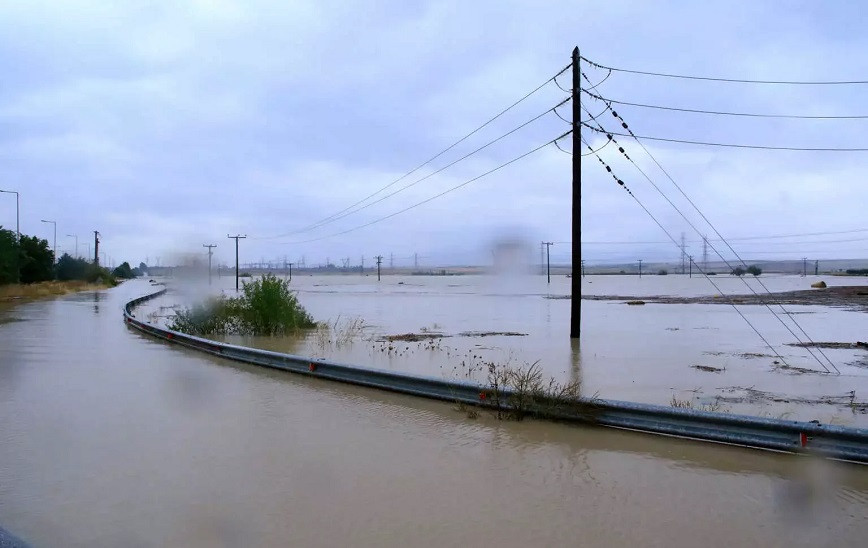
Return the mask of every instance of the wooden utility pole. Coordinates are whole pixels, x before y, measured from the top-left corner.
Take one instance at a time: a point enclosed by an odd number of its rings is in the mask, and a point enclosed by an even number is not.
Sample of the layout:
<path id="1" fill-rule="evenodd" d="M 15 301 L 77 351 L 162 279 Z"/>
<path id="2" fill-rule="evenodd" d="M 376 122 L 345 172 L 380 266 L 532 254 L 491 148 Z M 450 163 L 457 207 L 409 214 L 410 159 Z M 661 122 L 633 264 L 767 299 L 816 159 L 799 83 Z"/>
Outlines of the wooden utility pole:
<path id="1" fill-rule="evenodd" d="M 581 160 L 582 156 L 581 133 L 580 60 L 579 47 L 575 47 L 572 53 L 572 179 L 572 250 L 571 307 L 570 338 L 580 338 L 581 314 L 581 277 L 576 275 L 576 266 L 581 264 Z"/>
<path id="2" fill-rule="evenodd" d="M 292 269 L 293 263 L 291 262 L 288 263 L 289 269 L 289 280 L 287 281 L 291 282 L 292 278 Z"/>
<path id="3" fill-rule="evenodd" d="M 642 275 L 642 259 L 638 260 L 638 275 L 640 279 Z"/>
<path id="4" fill-rule="evenodd" d="M 377 271 L 378 281 L 380 281 L 381 277 L 381 266 L 383 257 L 381 255 L 377 255 L 379 256 L 376 256 Z"/>
<path id="5" fill-rule="evenodd" d="M 227 238 L 235 240 L 236 262 L 235 267 L 236 289 L 236 293 L 239 289 L 239 240 L 248 237 L 245 235 L 240 235 L 232 236 L 227 234 Z"/>
<path id="6" fill-rule="evenodd" d="M 551 281 L 550 266 L 550 246 L 553 245 L 553 242 L 541 242 L 546 248 L 546 264 L 547 282 L 549 285 Z"/>
<path id="7" fill-rule="evenodd" d="M 208 248 L 208 261 L 209 259 L 208 268 L 208 273 L 209 287 L 212 283 L 212 271 L 211 267 L 212 263 L 213 248 L 218 246 L 215 244 L 203 244 L 203 247 Z"/>
<path id="8" fill-rule="evenodd" d="M 99 232 L 95 230 L 94 233 L 94 264 L 99 266 Z"/>

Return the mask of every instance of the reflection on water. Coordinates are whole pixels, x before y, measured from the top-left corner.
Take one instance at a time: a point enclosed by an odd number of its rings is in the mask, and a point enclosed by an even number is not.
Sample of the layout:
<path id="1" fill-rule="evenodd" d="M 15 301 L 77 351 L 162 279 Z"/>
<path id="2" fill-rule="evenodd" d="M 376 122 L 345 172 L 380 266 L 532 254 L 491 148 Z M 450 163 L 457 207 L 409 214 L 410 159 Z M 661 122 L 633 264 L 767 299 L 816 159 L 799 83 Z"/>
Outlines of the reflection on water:
<path id="1" fill-rule="evenodd" d="M 451 405 L 291 375 L 217 359 L 155 341 L 125 327 L 120 316 L 121 303 L 150 289 L 144 282 L 129 282 L 100 296 L 101 315 L 88 295 L 26 304 L 12 309 L 21 322 L 0 323 L 0 523 L 38 546 L 467 546 L 629 545 L 712 546 L 855 546 L 863 543 L 868 502 L 868 476 L 858 467 L 618 431 L 535 422 L 502 423 L 485 414 L 471 421 Z M 570 344 L 570 374 L 579 375 L 577 345 Z"/>
<path id="2" fill-rule="evenodd" d="M 279 338 L 229 337 L 227 341 L 282 352 L 318 357 L 362 366 L 456 379 L 484 381 L 487 362 L 519 367 L 539 361 L 546 375 L 565 383 L 580 375 L 584 395 L 669 405 L 674 399 L 701 408 L 776 417 L 868 426 L 868 352 L 857 349 L 827 349 L 823 351 L 843 374 L 827 375 L 808 350 L 786 345 L 795 341 L 788 328 L 796 330 L 791 317 L 816 341 L 862 341 L 868 331 L 868 314 L 820 306 L 787 306 L 786 327 L 763 306 L 740 306 L 740 310 L 775 348 L 769 348 L 730 306 L 707 304 L 629 306 L 617 301 L 584 301 L 581 349 L 568 336 L 571 301 L 555 297 L 569 295 L 569 278 L 554 277 L 550 286 L 539 276 L 492 277 L 488 276 L 435 277 L 419 276 L 386 276 L 379 284 L 374 277 L 349 276 L 295 276 L 292 283 L 301 301 L 317 319 L 332 322 L 361 317 L 368 326 L 351 344 L 324 344 L 316 334 Z M 673 276 L 588 276 L 582 280 L 585 293 L 624 295 L 709 295 L 717 292 L 705 279 Z M 170 280 L 171 293 L 150 306 L 188 303 L 205 297 L 208 287 Z M 815 277 L 763 276 L 763 283 L 773 291 L 809 288 Z M 715 283 L 727 294 L 748 292 L 745 283 L 763 292 L 757 281 L 718 276 Z M 441 333 L 443 338 L 383 343 L 384 336 Z M 826 280 L 830 285 L 868 284 L 868 278 L 831 277 Z M 513 332 L 513 336 L 467 336 L 479 332 Z M 231 288 L 234 280 L 226 277 L 224 287 Z"/>

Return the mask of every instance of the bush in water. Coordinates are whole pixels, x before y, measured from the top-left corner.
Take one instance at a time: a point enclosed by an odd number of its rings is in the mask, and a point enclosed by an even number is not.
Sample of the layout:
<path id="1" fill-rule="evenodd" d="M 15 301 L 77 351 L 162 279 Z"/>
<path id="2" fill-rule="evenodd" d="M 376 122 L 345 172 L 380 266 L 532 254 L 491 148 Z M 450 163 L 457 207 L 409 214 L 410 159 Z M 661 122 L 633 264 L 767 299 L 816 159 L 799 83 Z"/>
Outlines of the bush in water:
<path id="1" fill-rule="evenodd" d="M 291 290 L 287 281 L 271 275 L 265 275 L 251 282 L 244 282 L 241 296 L 234 298 L 220 297 L 178 312 L 168 328 L 194 335 L 229 334 L 254 335 L 276 335 L 290 333 L 300 329 L 313 328 L 316 324 Z"/>

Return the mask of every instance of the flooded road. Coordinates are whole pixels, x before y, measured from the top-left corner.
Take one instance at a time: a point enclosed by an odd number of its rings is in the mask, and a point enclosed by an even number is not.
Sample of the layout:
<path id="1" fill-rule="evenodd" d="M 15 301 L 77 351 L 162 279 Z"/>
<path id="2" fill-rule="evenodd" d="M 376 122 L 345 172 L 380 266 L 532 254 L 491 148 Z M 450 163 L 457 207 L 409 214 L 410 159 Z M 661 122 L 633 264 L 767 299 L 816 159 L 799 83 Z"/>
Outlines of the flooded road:
<path id="1" fill-rule="evenodd" d="M 385 276 L 377 283 L 376 276 L 342 275 L 322 276 L 296 275 L 292 282 L 301 302 L 318 321 L 338 322 L 338 334 L 277 338 L 228 337 L 230 342 L 370 367 L 452 379 L 486 381 L 486 362 L 521 367 L 538 361 L 546 376 L 564 383 L 579 381 L 583 395 L 666 405 L 676 403 L 701 409 L 868 427 L 868 349 L 810 349 L 787 346 L 798 341 L 790 331 L 806 341 L 801 329 L 814 341 L 868 341 L 868 314 L 841 308 L 787 305 L 778 317 L 764 306 L 744 305 L 737 307 L 753 328 L 728 304 L 656 304 L 630 306 L 621 301 L 583 300 L 582 345 L 569 339 L 569 278 L 557 275 L 548 286 L 542 276 Z M 818 277 L 764 276 L 759 280 L 716 275 L 713 285 L 700 277 L 670 276 L 589 276 L 583 279 L 583 292 L 588 295 L 656 295 L 691 296 L 750 293 L 748 286 L 765 294 L 760 281 L 772 292 L 807 289 Z M 207 284 L 171 279 L 167 296 L 153 303 L 149 308 L 199 301 L 208 293 Z M 358 318 L 365 322 L 365 329 L 337 345 L 335 341 L 350 321 Z M 867 277 L 823 277 L 831 285 L 865 285 Z M 215 278 L 213 290 L 234 294 L 234 278 Z M 421 335 L 422 339 L 387 341 L 388 337 L 410 333 Z M 769 349 L 754 328 L 773 346 Z M 835 373 L 826 358 L 841 372 Z"/>
<path id="2" fill-rule="evenodd" d="M 502 546 L 584 545 L 702 546 L 861 546 L 868 531 L 868 477 L 865 468 L 599 428 L 585 428 L 537 422 L 498 422 L 484 413 L 474 421 L 447 404 L 325 382 L 234 363 L 167 345 L 125 328 L 120 315 L 123 302 L 152 290 L 144 281 L 132 281 L 112 290 L 0 308 L 0 524 L 36 546 L 437 546 L 492 544 Z M 372 309 L 381 308 L 376 330 L 391 331 L 418 306 L 430 311 L 423 322 L 441 322 L 450 333 L 473 328 L 484 314 L 504 314 L 496 329 L 519 329 L 528 324 L 520 313 L 559 316 L 566 301 L 527 297 L 518 308 L 488 304 L 484 297 L 456 296 L 452 309 L 465 309 L 466 315 L 451 314 L 434 300 L 397 307 L 395 299 L 363 300 Z M 551 331 L 550 342 L 565 361 L 553 363 L 589 383 L 603 384 L 604 371 L 591 374 L 584 369 L 590 350 L 583 345 L 579 362 L 554 321 L 537 327 L 534 333 Z M 300 297 L 318 318 L 340 309 L 337 299 L 312 287 Z M 178 290 L 166 299 L 180 299 L 184 293 Z M 587 322 L 591 342 L 594 322 Z"/>

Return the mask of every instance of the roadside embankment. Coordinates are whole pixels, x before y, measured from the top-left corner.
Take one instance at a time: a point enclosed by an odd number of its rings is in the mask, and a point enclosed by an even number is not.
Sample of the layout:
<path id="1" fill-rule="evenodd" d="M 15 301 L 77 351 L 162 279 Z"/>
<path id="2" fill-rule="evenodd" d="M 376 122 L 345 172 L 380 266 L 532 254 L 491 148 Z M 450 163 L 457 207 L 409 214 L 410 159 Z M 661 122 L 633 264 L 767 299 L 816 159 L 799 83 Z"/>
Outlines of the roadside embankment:
<path id="1" fill-rule="evenodd" d="M 20 299 L 39 299 L 59 296 L 84 291 L 92 291 L 106 289 L 113 286 L 105 283 L 91 283 L 83 281 L 50 281 L 31 284 L 10 284 L 0 286 L 0 302 L 14 301 Z"/>

